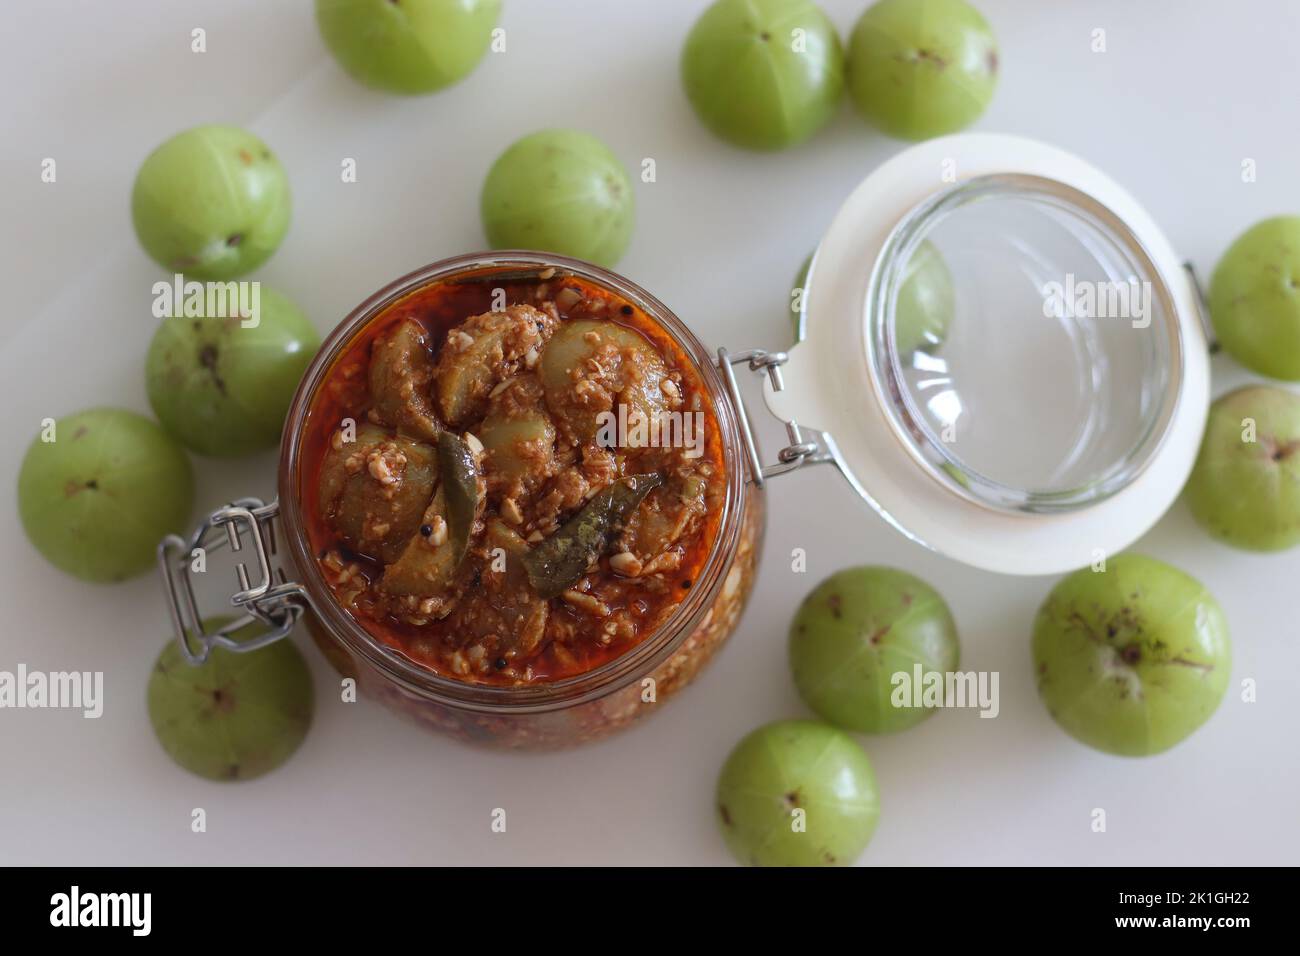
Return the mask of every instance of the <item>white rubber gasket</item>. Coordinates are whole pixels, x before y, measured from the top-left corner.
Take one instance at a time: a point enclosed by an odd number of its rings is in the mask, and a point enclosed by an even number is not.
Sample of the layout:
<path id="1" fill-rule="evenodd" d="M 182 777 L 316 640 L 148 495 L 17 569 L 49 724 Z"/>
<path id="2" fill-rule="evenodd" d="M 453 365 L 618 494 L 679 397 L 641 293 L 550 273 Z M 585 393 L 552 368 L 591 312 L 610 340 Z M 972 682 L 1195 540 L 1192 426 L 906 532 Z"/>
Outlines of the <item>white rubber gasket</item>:
<path id="1" fill-rule="evenodd" d="M 1063 150 L 1023 138 L 992 134 L 960 134 L 924 142 L 899 154 L 869 175 L 844 202 L 819 246 L 803 292 L 809 336 L 790 350 L 781 393 L 765 387 L 767 405 L 778 417 L 833 435 L 842 464 L 872 507 L 914 539 L 951 558 L 976 567 L 1008 574 L 1055 574 L 1081 567 L 1126 548 L 1163 516 L 1183 488 L 1197 454 L 1209 406 L 1209 358 L 1196 292 L 1176 253 L 1154 221 L 1128 192 L 1095 168 Z M 1146 468 L 1127 486 L 1097 504 L 1064 513 L 1043 514 L 1000 512 L 957 495 L 923 472 L 896 435 L 872 379 L 866 351 L 868 288 L 872 270 L 891 231 L 910 210 L 942 191 L 978 176 L 1019 173 L 1055 180 L 1091 196 L 1123 221 L 1146 251 L 1169 291 L 1182 342 L 1181 384 L 1163 442 Z"/>

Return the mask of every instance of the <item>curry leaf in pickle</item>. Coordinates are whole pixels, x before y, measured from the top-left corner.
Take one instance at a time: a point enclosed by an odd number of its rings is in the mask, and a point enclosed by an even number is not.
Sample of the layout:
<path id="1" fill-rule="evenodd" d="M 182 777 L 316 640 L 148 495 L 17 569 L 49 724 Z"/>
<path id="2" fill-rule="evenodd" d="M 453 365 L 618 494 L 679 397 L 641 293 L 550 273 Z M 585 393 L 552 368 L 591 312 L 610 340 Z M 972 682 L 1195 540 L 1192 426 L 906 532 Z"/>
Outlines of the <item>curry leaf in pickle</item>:
<path id="1" fill-rule="evenodd" d="M 531 583 L 541 598 L 550 599 L 568 589 L 586 573 L 588 567 L 606 550 L 613 535 L 649 492 L 663 481 L 659 474 L 645 474 L 621 478 L 600 491 L 572 518 L 554 534 L 522 558 Z"/>

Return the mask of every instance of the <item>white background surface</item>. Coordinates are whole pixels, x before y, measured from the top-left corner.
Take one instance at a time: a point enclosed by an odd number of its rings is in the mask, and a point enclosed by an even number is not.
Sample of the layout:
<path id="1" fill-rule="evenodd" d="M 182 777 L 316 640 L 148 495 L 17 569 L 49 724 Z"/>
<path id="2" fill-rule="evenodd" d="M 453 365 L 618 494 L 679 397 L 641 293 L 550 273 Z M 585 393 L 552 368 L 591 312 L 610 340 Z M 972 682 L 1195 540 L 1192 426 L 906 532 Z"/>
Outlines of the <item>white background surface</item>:
<path id="1" fill-rule="evenodd" d="M 1227 610 L 1234 636 L 1233 684 L 1217 715 L 1185 744 L 1159 757 L 1129 761 L 1089 751 L 1056 728 L 1037 699 L 1030 669 L 1028 628 L 1052 579 L 1001 577 L 964 568 L 906 542 L 868 512 L 834 473 L 814 468 L 773 483 L 765 562 L 749 612 L 731 643 L 694 686 L 630 733 L 577 751 L 539 757 L 480 752 L 419 732 L 370 702 L 339 703 L 336 675 L 301 635 L 318 684 L 317 722 L 300 752 L 282 769 L 251 784 L 213 785 L 173 767 L 152 738 L 144 710 L 144 686 L 168 625 L 153 576 L 110 588 L 79 583 L 49 568 L 26 543 L 12 502 L 0 510 L 1 669 L 105 670 L 107 708 L 99 721 L 64 711 L 0 710 L 0 863 L 515 863 L 726 864 L 711 812 L 715 775 L 732 744 L 760 722 L 804 714 L 785 667 L 785 629 L 795 605 L 820 578 L 850 563 L 892 563 L 921 575 L 945 593 L 960 627 L 964 668 L 1001 672 L 1001 716 L 981 721 L 973 710 L 944 712 L 902 735 L 865 740 L 882 788 L 882 821 L 862 863 L 1294 863 L 1300 860 L 1300 556 L 1241 554 L 1204 537 L 1180 502 L 1138 546 L 1205 580 Z M 711 345 L 785 347 L 789 280 L 844 196 L 878 163 L 902 147 L 869 130 L 849 109 L 804 147 L 771 157 L 733 150 L 696 123 L 678 85 L 677 55 L 703 0 L 506 0 L 507 54 L 491 54 L 466 82 L 428 98 L 393 98 L 359 88 L 332 63 L 318 37 L 308 2 L 47 1 L 8 8 L 0 46 L 3 311 L 0 315 L 0 472 L 10 487 L 41 418 L 108 403 L 146 411 L 142 361 L 153 326 L 149 288 L 161 272 L 136 246 L 127 208 L 134 171 L 151 148 L 180 129 L 210 121 L 245 125 L 264 137 L 287 166 L 294 193 L 294 223 L 278 254 L 254 276 L 290 294 L 325 332 L 373 289 L 422 263 L 483 247 L 476 197 L 489 163 L 513 138 L 546 125 L 579 125 L 603 137 L 631 168 L 654 156 L 659 182 L 638 185 L 639 229 L 619 270 L 663 298 Z M 1300 210 L 1295 92 L 1300 86 L 1300 5 L 1287 1 L 979 0 L 1000 38 L 1002 82 L 978 129 L 1028 134 L 1078 152 L 1131 189 L 1205 275 L 1234 236 L 1260 217 Z M 198 507 L 274 489 L 274 454 L 248 462 L 200 465 Z M 866 0 L 824 0 L 824 7 L 846 34 Z M 1251 378 L 1223 355 L 1214 360 L 1216 394 Z M 357 159 L 359 183 L 339 183 L 341 158 Z M 489 832 L 492 808 L 508 810 L 508 833 Z M 208 53 L 190 53 L 190 30 L 207 29 Z M 58 184 L 40 182 L 42 158 L 58 160 Z M 791 548 L 807 549 L 808 573 L 790 572 Z M 1240 703 L 1238 683 L 1256 679 L 1259 702 Z M 193 807 L 207 810 L 208 833 L 189 831 Z M 1092 29 L 1106 29 L 1108 53 L 1090 53 Z M 1091 832 L 1090 812 L 1107 810 L 1108 833 Z M 1242 159 L 1258 162 L 1258 182 L 1242 183 Z"/>

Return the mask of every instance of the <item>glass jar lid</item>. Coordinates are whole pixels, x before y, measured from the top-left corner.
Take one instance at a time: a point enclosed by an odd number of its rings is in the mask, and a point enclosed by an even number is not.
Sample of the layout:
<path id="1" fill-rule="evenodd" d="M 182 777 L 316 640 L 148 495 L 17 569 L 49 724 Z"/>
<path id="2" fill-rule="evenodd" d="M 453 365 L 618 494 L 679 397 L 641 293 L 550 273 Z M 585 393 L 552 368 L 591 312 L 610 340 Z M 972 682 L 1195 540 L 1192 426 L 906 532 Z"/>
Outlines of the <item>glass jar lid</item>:
<path id="1" fill-rule="evenodd" d="M 969 564 L 1010 573 L 1048 573 L 1079 567 L 1123 548 L 1156 521 L 1179 492 L 1192 465 L 1208 404 L 1208 357 L 1194 289 L 1165 238 L 1134 200 L 1106 176 L 1064 151 L 1014 137 L 970 133 L 931 141 L 907 150 L 870 175 L 844 204 L 814 257 L 803 299 L 806 339 L 789 352 L 782 391 L 767 389 L 768 403 L 779 417 L 831 434 L 835 460 L 868 502 L 909 536 Z"/>
<path id="2" fill-rule="evenodd" d="M 897 227 L 880 254 L 867 305 L 871 323 L 866 342 L 874 378 L 881 383 L 894 427 L 917 461 L 960 493 L 999 509 L 1057 512 L 1089 506 L 1127 485 L 1157 451 L 1174 408 L 1182 345 L 1169 291 L 1150 258 L 1125 224 L 1088 196 L 1059 182 L 1024 175 L 991 175 L 972 179 L 915 208 Z"/>

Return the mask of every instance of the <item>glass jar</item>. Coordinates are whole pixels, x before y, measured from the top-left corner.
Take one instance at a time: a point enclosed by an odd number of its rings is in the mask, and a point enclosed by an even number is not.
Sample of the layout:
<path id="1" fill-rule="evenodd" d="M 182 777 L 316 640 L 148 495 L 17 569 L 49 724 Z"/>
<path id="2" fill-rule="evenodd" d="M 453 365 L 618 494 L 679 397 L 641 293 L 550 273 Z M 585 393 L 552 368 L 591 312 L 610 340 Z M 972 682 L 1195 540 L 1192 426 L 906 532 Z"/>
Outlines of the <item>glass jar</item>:
<path id="1" fill-rule="evenodd" d="M 875 511 L 908 537 L 963 563 L 1001 573 L 1051 575 L 1098 563 L 1140 537 L 1173 503 L 1191 471 L 1210 404 L 1206 323 L 1196 283 L 1152 219 L 1129 194 L 1104 174 L 1069 153 L 1035 141 L 993 134 L 963 134 L 932 140 L 906 150 L 873 172 L 844 203 L 813 257 L 801 302 L 801 339 L 782 366 L 783 383 L 769 383 L 764 396 L 776 416 L 815 429 L 813 459 L 831 461 Z M 921 249 L 944 262 L 949 310 L 942 334 L 900 336 L 898 306 Z"/>
<path id="2" fill-rule="evenodd" d="M 247 499 L 214 513 L 189 542 L 176 538 L 164 542 L 161 561 L 186 657 L 201 661 L 211 644 L 239 650 L 257 649 L 303 619 L 313 639 L 336 669 L 364 692 L 420 725 L 467 741 L 505 748 L 550 749 L 598 739 L 649 713 L 691 680 L 735 629 L 755 580 L 764 524 L 762 480 L 752 481 L 749 450 L 729 385 L 716 360 L 676 316 L 649 293 L 611 272 L 565 257 L 527 252 L 501 252 L 462 256 L 436 263 L 398 279 L 363 302 L 327 337 L 300 384 L 287 416 L 280 460 L 277 503 L 269 506 Z M 634 305 L 675 341 L 709 396 L 723 451 L 725 495 L 707 560 L 688 593 L 662 625 L 621 656 L 584 673 L 559 680 L 509 686 L 467 682 L 433 672 L 373 637 L 356 617 L 340 605 L 323 577 L 310 543 L 307 522 L 308 486 L 318 478 L 303 468 L 304 444 L 323 386 L 341 355 L 391 306 L 417 292 L 442 283 L 495 283 L 575 275 Z M 179 560 L 215 537 L 224 527 L 228 544 L 244 551 L 251 539 L 253 569 L 238 565 L 240 592 L 233 598 L 249 615 L 216 632 L 206 633 L 197 612 L 188 572 Z M 236 636 L 257 618 L 272 631 L 249 643 Z"/>
<path id="3" fill-rule="evenodd" d="M 558 256 L 527 252 L 484 253 L 443 261 L 399 279 L 364 302 L 328 337 L 300 385 L 285 424 L 276 504 L 246 498 L 215 512 L 187 540 L 174 535 L 160 544 L 159 557 L 175 630 L 187 659 L 201 661 L 213 646 L 249 652 L 288 633 L 304 617 L 317 644 L 342 674 L 397 711 L 427 727 L 473 742 L 512 748 L 553 748 L 599 738 L 647 714 L 690 680 L 734 630 L 753 585 L 762 542 L 765 481 L 806 464 L 832 463 L 870 507 L 907 537 L 967 564 L 1003 573 L 1047 575 L 1094 564 L 1139 537 L 1173 503 L 1192 467 L 1208 408 L 1209 372 L 1204 318 L 1196 286 L 1153 221 L 1125 191 L 1090 165 L 1053 147 L 1013 137 L 966 133 L 913 146 L 872 173 L 846 201 L 817 249 L 801 299 L 800 340 L 789 352 L 708 352 L 686 325 L 649 293 L 607 270 Z M 350 341 L 389 305 L 434 282 L 532 277 L 550 270 L 576 275 L 636 305 L 680 346 L 709 395 L 721 435 L 726 479 L 725 510 L 699 582 L 662 627 L 620 656 L 586 673 L 550 683 L 490 687 L 439 676 L 373 638 L 333 597 L 309 548 L 303 513 L 302 443 L 320 384 Z M 246 614 L 214 632 L 203 627 L 186 561 L 194 548 L 223 541 L 248 556 L 236 566 L 239 589 L 231 599 Z M 943 327 L 904 329 L 908 285 L 921 249 L 942 261 Z M 790 443 L 764 466 L 734 370 L 739 366 L 763 378 L 766 406 L 784 424 Z M 260 622 L 266 632 L 248 640 L 244 627 Z"/>

